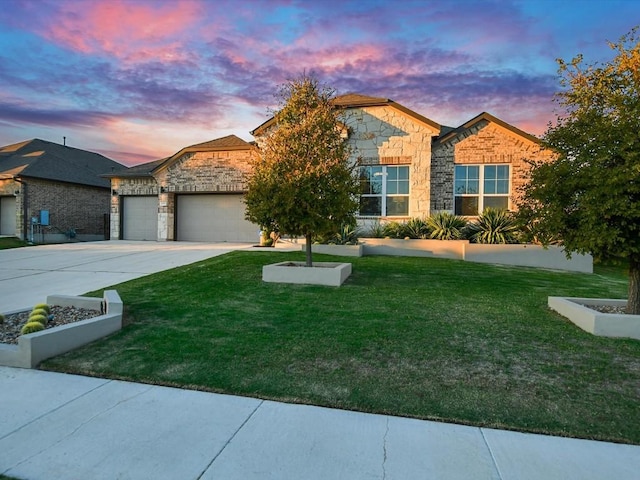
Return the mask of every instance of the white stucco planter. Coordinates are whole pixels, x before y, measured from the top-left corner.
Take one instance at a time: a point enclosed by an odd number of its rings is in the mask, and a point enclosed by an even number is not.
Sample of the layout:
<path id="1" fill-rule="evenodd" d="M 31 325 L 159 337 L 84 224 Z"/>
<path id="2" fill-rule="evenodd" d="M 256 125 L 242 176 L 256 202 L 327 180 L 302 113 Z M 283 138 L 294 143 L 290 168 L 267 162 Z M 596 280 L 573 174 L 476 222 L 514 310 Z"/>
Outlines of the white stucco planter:
<path id="1" fill-rule="evenodd" d="M 325 254 L 338 256 L 359 257 L 363 256 L 363 245 L 360 244 L 356 245 L 341 245 L 319 244 L 312 244 L 312 253 Z M 300 249 L 304 252 L 306 248 L 306 244 L 302 244 Z"/>
<path id="2" fill-rule="evenodd" d="M 360 238 L 364 246 L 363 255 L 370 255 L 411 256 L 430 257 L 456 259 L 479 263 L 484 263 L 519 266 L 524 266 L 585 273 L 593 273 L 593 258 L 589 255 L 575 254 L 568 260 L 564 251 L 561 247 L 551 246 L 545 248 L 539 245 L 527 244 L 512 244 L 492 245 L 471 243 L 467 240 L 436 240 L 406 239 Z"/>
<path id="3" fill-rule="evenodd" d="M 47 297 L 46 303 L 50 305 L 69 306 L 99 310 L 103 309 L 104 314 L 93 318 L 64 325 L 25 335 L 19 336 L 17 345 L 9 344 L 0 344 L 0 365 L 13 367 L 34 368 L 43 360 L 72 350 L 122 329 L 123 304 L 116 290 L 109 290 L 104 292 L 103 298 L 53 295 Z"/>
<path id="4" fill-rule="evenodd" d="M 476 244 L 470 243 L 464 246 L 464 260 L 479 263 L 486 263 L 533 267 L 557 270 L 571 271 L 583 273 L 593 273 L 593 260 L 590 255 L 574 254 L 568 259 L 563 248 L 551 245 L 546 248 L 540 245 L 526 244 L 514 244 L 496 245 Z"/>
<path id="5" fill-rule="evenodd" d="M 352 271 L 352 265 L 348 263 L 322 262 L 314 262 L 312 267 L 306 267 L 304 262 L 299 262 L 287 261 L 263 266 L 262 277 L 263 282 L 278 283 L 307 284 L 331 286 L 339 287 L 350 275 Z"/>
<path id="6" fill-rule="evenodd" d="M 464 255 L 464 245 L 470 243 L 466 240 L 454 240 L 446 241 L 427 239 L 402 239 L 380 238 L 360 238 L 359 240 L 364 246 L 364 255 L 406 256 L 425 257 L 434 257 L 454 259 L 463 259 Z"/>
<path id="7" fill-rule="evenodd" d="M 640 340 L 640 315 L 634 315 L 602 313 L 588 307 L 593 305 L 626 306 L 627 300 L 562 297 L 548 297 L 548 306 L 582 329 L 594 335 L 610 337 L 626 337 Z"/>

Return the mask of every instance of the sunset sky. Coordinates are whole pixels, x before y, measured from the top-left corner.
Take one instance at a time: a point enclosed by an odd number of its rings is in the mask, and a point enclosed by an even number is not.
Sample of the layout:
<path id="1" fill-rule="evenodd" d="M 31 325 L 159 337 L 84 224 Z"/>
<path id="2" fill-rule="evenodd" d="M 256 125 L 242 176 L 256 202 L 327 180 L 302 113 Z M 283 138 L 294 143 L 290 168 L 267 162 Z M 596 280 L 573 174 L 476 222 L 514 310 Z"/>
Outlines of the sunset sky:
<path id="1" fill-rule="evenodd" d="M 276 87 L 306 71 L 341 94 L 351 92 L 389 98 L 441 124 L 455 127 L 485 111 L 530 133 L 540 136 L 555 117 L 553 94 L 559 87 L 555 58 L 569 59 L 581 52 L 588 62 L 611 60 L 613 54 L 606 41 L 616 41 L 640 21 L 640 0 L 395 0 L 304 0 L 0 0 L 0 146 L 37 137 L 79 148 L 99 152 L 128 166 L 168 156 L 184 147 L 232 134 L 251 141 L 250 131 L 262 123 L 276 105 Z"/>

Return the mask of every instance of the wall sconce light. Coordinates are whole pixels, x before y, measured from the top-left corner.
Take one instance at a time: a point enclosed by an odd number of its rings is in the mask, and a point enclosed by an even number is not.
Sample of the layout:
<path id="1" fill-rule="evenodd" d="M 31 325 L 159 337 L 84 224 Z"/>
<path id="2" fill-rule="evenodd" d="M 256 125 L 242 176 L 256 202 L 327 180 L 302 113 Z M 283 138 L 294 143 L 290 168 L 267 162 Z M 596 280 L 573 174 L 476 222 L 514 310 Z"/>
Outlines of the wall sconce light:
<path id="1" fill-rule="evenodd" d="M 15 190 L 14 192 L 14 196 L 19 196 L 20 194 L 20 190 Z"/>
<path id="2" fill-rule="evenodd" d="M 112 190 L 112 196 L 114 196 L 114 197 L 118 196 L 118 194 L 117 190 Z"/>
<path id="3" fill-rule="evenodd" d="M 167 193 L 167 188 L 164 186 L 160 186 L 160 193 Z"/>

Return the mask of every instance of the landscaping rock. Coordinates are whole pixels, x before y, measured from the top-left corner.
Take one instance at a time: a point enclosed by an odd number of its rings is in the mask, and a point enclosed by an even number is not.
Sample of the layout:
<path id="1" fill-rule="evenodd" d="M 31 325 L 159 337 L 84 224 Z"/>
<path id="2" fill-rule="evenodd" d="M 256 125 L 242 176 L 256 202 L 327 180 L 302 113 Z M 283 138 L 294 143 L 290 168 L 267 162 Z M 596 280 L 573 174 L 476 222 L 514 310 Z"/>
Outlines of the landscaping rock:
<path id="1" fill-rule="evenodd" d="M 63 306 L 51 306 L 51 316 L 44 328 L 52 328 L 58 326 L 92 318 L 102 314 L 99 310 L 80 308 L 69 306 L 61 307 Z M 8 315 L 5 315 L 5 321 L 0 324 L 0 343 L 13 344 L 18 344 L 18 338 L 21 334 L 21 328 L 27 321 L 31 313 L 31 310 L 27 311 Z"/>

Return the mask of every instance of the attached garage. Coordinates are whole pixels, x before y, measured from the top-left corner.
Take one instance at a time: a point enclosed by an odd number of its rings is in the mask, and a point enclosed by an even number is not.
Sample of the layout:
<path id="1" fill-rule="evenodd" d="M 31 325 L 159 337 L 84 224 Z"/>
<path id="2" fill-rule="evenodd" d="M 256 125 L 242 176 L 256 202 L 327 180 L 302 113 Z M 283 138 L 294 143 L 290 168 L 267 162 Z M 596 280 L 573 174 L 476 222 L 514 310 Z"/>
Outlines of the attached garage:
<path id="1" fill-rule="evenodd" d="M 12 196 L 0 197 L 0 235 L 8 235 L 15 236 L 17 231 L 16 226 L 17 226 L 16 217 L 16 199 Z"/>
<path id="2" fill-rule="evenodd" d="M 245 205 L 240 194 L 194 194 L 190 195 L 178 195 L 176 199 L 176 240 L 181 241 L 227 242 L 251 242 L 256 243 L 259 239 L 259 227 L 244 219 L 245 211 Z"/>
<path id="3" fill-rule="evenodd" d="M 156 241 L 158 237 L 158 200 L 157 196 L 121 196 L 122 214 L 122 238 L 126 240 L 145 240 Z"/>

